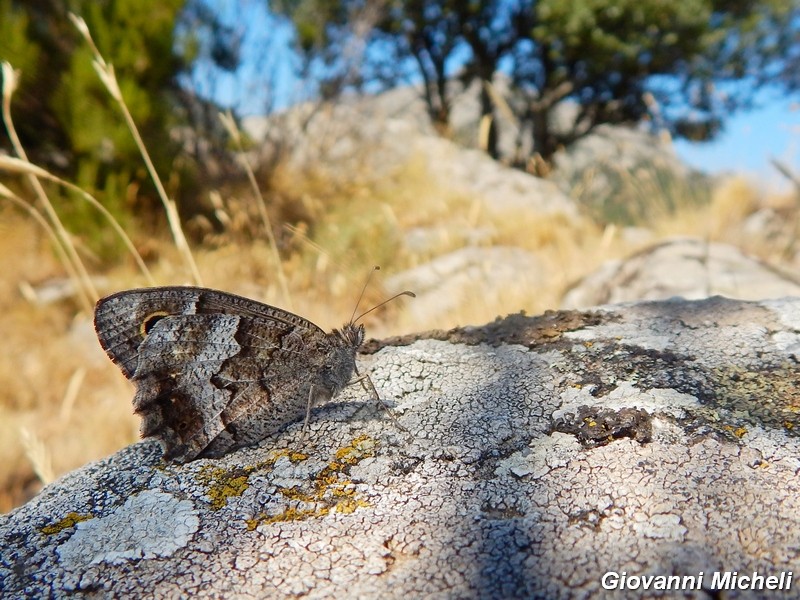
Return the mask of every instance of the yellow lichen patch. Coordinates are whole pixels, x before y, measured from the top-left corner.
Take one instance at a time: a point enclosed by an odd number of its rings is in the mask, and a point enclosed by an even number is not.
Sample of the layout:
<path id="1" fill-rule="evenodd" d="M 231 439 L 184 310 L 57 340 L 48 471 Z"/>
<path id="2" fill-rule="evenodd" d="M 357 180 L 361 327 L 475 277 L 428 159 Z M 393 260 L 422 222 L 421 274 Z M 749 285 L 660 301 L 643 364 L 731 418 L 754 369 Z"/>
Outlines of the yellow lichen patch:
<path id="1" fill-rule="evenodd" d="M 337 498 L 352 497 L 356 494 L 353 488 L 346 488 L 342 486 L 332 486 L 329 491 L 331 496 Z"/>
<path id="2" fill-rule="evenodd" d="M 293 463 L 301 462 L 307 459 L 309 455 L 289 449 L 281 449 L 270 452 L 269 457 L 259 465 L 266 466 L 273 466 L 280 458 L 285 457 L 289 459 Z"/>
<path id="3" fill-rule="evenodd" d="M 314 494 L 310 494 L 294 488 L 278 488 L 279 493 L 288 499 L 300 501 L 305 502 L 312 502 L 316 500 L 316 496 Z"/>
<path id="4" fill-rule="evenodd" d="M 277 514 L 273 515 L 269 515 L 262 513 L 251 519 L 245 521 L 248 531 L 253 531 L 260 525 L 281 522 L 289 522 L 300 521 L 315 517 L 321 517 L 327 515 L 330 511 L 329 507 L 324 506 L 319 508 L 305 509 L 300 509 L 296 507 L 289 507 Z"/>
<path id="5" fill-rule="evenodd" d="M 211 510 L 219 510 L 227 505 L 228 498 L 242 495 L 249 486 L 249 477 L 255 470 L 270 468 L 282 457 L 286 457 L 294 463 L 307 459 L 307 455 L 286 449 L 282 449 L 271 453 L 266 460 L 250 466 L 229 470 L 211 466 L 204 467 L 198 475 L 198 480 L 209 487 L 208 494 L 211 500 Z"/>
<path id="6" fill-rule="evenodd" d="M 203 484 L 208 486 L 207 494 L 211 500 L 211 510 L 218 510 L 227 505 L 228 498 L 241 495 L 249 486 L 248 481 L 250 474 L 257 469 L 255 465 L 229 471 L 218 467 L 208 466 L 202 469 L 198 475 L 198 480 Z"/>
<path id="7" fill-rule="evenodd" d="M 340 502 L 336 504 L 336 511 L 343 514 L 351 514 L 356 511 L 357 508 L 369 507 L 371 505 L 369 503 L 363 500 L 351 498 L 349 498 Z"/>
<path id="8" fill-rule="evenodd" d="M 75 512 L 69 512 L 64 518 L 57 522 L 43 527 L 39 530 L 46 535 L 54 535 L 68 528 L 74 527 L 79 522 L 88 520 L 95 517 L 90 513 L 82 515 Z"/>
<path id="9" fill-rule="evenodd" d="M 364 458 L 374 456 L 375 441 L 368 436 L 364 435 L 354 439 L 349 445 L 338 450 L 335 455 L 336 459 L 346 465 L 351 465 L 355 464 Z"/>
<path id="10" fill-rule="evenodd" d="M 267 517 L 263 522 L 268 523 L 305 520 L 306 519 L 314 516 L 318 516 L 320 511 L 313 509 L 300 509 L 296 507 L 288 507 L 287 509 L 278 514 Z"/>
<path id="11" fill-rule="evenodd" d="M 254 530 L 261 524 L 303 520 L 322 517 L 334 511 L 344 514 L 349 514 L 360 508 L 371 506 L 366 500 L 358 498 L 352 482 L 346 478 L 345 470 L 368 457 L 374 456 L 375 441 L 367 436 L 360 436 L 335 453 L 335 458 L 321 470 L 314 480 L 312 489 L 308 491 L 294 488 L 279 488 L 279 493 L 287 499 L 297 504 L 288 507 L 278 514 L 270 515 L 262 513 L 251 519 L 246 520 L 247 530 Z"/>
<path id="12" fill-rule="evenodd" d="M 743 427 L 738 427 L 734 428 L 733 426 L 729 425 L 725 425 L 722 429 L 727 432 L 730 433 L 739 439 L 743 438 L 747 433 L 747 429 Z"/>

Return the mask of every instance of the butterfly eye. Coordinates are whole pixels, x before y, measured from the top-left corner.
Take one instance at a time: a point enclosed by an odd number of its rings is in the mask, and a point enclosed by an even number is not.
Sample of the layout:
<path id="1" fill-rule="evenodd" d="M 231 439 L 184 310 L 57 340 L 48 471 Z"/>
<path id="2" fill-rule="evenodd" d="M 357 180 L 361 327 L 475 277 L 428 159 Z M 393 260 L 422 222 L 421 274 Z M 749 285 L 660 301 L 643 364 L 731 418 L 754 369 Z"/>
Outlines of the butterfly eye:
<path id="1" fill-rule="evenodd" d="M 140 326 L 140 333 L 143 338 L 147 337 L 154 327 L 158 321 L 167 316 L 169 316 L 169 313 L 165 311 L 158 311 L 151 314 L 144 318 Z"/>

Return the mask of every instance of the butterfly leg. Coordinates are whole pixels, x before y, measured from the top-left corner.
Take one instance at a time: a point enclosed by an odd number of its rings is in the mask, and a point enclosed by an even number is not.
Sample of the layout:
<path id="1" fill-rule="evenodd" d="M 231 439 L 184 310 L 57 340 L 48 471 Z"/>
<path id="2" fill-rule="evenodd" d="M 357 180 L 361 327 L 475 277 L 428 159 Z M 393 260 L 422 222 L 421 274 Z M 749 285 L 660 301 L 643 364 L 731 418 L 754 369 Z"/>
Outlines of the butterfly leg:
<path id="1" fill-rule="evenodd" d="M 371 395 L 373 399 L 377 400 L 397 427 L 402 431 L 406 433 L 410 433 L 398 420 L 391 409 L 379 395 L 371 379 L 368 374 L 361 375 L 356 366 L 355 372 L 358 377 L 349 383 L 352 384 L 359 382 L 367 394 Z"/>
<path id="2" fill-rule="evenodd" d="M 304 443 L 306 436 L 308 432 L 308 425 L 310 421 L 311 412 L 314 405 L 314 393 L 315 389 L 312 383 L 310 387 L 305 416 L 298 443 L 300 446 Z"/>

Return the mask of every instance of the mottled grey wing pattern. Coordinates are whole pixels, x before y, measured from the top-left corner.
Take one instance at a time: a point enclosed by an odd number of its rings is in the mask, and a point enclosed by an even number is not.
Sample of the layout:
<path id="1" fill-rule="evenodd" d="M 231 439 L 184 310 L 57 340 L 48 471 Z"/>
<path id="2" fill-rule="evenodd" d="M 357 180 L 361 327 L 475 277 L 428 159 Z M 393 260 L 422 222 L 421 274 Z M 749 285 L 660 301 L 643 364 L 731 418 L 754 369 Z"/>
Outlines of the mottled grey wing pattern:
<path id="1" fill-rule="evenodd" d="M 95 325 L 102 347 L 137 388 L 133 403 L 135 411 L 142 416 L 142 436 L 153 436 L 164 442 L 166 459 L 184 463 L 199 456 L 218 456 L 237 447 L 252 444 L 305 415 L 308 403 L 329 399 L 345 385 L 355 370 L 355 352 L 363 337 L 363 328 L 347 325 L 344 331 L 350 335 L 328 334 L 302 317 L 242 297 L 202 288 L 172 287 L 134 290 L 109 296 L 97 303 Z"/>
<path id="2" fill-rule="evenodd" d="M 142 288 L 119 292 L 99 300 L 95 310 L 95 328 L 102 347 L 128 378 L 132 376 L 138 361 L 138 350 L 148 330 L 163 316 L 198 314 L 202 315 L 221 314 L 248 316 L 269 320 L 291 326 L 312 330 L 324 335 L 324 331 L 306 319 L 283 310 L 239 296 L 211 289 L 185 286 Z"/>

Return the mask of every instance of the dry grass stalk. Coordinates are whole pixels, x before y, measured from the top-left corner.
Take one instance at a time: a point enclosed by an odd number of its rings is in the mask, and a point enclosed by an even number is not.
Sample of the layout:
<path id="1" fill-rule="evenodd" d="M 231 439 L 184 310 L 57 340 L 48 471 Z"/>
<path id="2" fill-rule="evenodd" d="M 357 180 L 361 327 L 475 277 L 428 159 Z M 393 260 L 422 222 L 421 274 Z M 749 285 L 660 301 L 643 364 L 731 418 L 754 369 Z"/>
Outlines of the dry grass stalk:
<path id="1" fill-rule="evenodd" d="M 264 198 L 256 181 L 254 173 L 245 154 L 241 138 L 241 134 L 230 111 L 218 114 L 222 124 L 232 139 L 237 149 L 239 161 L 246 173 L 253 192 L 260 215 L 264 224 L 264 228 L 277 270 L 279 283 L 287 306 L 292 310 L 292 303 L 287 280 L 284 270 Z"/>
<path id="2" fill-rule="evenodd" d="M 8 200 L 26 212 L 33 218 L 33 220 L 43 228 L 49 236 L 61 262 L 67 271 L 70 278 L 74 281 L 79 282 L 80 280 L 74 270 L 71 262 L 52 225 L 32 206 L 15 195 L 6 187 L 0 184 L 0 195 Z"/>
<path id="3" fill-rule="evenodd" d="M 77 185 L 62 179 L 31 163 L 11 157 L 0 156 L 0 169 L 10 172 L 15 172 L 32 175 L 37 178 L 46 179 L 74 192 L 88 202 L 103 215 L 120 238 L 136 262 L 140 270 L 147 280 L 148 285 L 155 286 L 155 281 L 140 254 L 136 249 L 132 241 L 113 216 L 99 201 Z M 6 188 L 8 195 L 0 191 L 4 195 L 10 198 L 9 194 L 24 203 L 21 199 L 15 196 Z M 93 298 L 97 298 L 96 291 Z"/>
<path id="4" fill-rule="evenodd" d="M 87 372 L 86 368 L 82 367 L 75 370 L 70 378 L 62 400 L 59 412 L 59 418 L 62 423 L 66 423 L 70 420 L 75 402 Z"/>
<path id="5" fill-rule="evenodd" d="M 202 285 L 202 279 L 181 226 L 179 216 L 175 202 L 168 197 L 136 125 L 124 100 L 115 75 L 113 66 L 105 61 L 94 43 L 87 25 L 84 20 L 73 13 L 69 13 L 70 19 L 88 44 L 94 56 L 93 66 L 101 81 L 118 104 L 128 127 L 133 137 L 164 207 L 171 233 L 176 246 L 197 285 Z"/>
<path id="6" fill-rule="evenodd" d="M 35 174 L 29 172 L 26 176 L 45 212 L 55 234 L 59 245 L 63 251 L 60 255 L 67 258 L 64 264 L 71 278 L 76 281 L 81 303 L 88 313 L 92 312 L 94 301 L 98 296 L 97 292 L 81 259 L 68 233 L 63 225 L 38 178 Z M 13 69 L 10 64 L 4 61 L 2 65 L 3 83 L 2 113 L 7 132 L 15 152 L 22 161 L 28 162 L 27 155 L 18 136 L 11 117 L 11 98 L 16 88 L 17 74 Z"/>
<path id="7" fill-rule="evenodd" d="M 26 456 L 30 462 L 35 473 L 44 486 L 55 479 L 55 475 L 52 463 L 52 456 L 45 444 L 34 432 L 25 427 L 20 427 L 20 439 Z"/>

